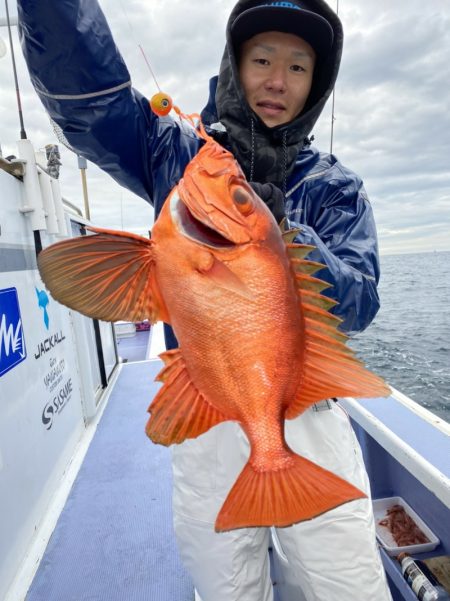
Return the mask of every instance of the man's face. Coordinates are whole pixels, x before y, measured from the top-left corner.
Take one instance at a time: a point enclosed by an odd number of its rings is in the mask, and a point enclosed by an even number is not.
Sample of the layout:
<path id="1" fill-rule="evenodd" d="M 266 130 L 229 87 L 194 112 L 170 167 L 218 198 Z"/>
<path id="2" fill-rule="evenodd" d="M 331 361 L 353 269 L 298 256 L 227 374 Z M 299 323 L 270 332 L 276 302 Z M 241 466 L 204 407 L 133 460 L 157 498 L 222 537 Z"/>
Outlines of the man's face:
<path id="1" fill-rule="evenodd" d="M 275 31 L 261 33 L 242 43 L 239 68 L 240 79 L 246 98 L 250 106 L 269 128 L 289 122 L 301 112 L 305 104 L 311 89 L 315 60 L 315 53 L 311 46 L 303 39 L 295 35 Z"/>

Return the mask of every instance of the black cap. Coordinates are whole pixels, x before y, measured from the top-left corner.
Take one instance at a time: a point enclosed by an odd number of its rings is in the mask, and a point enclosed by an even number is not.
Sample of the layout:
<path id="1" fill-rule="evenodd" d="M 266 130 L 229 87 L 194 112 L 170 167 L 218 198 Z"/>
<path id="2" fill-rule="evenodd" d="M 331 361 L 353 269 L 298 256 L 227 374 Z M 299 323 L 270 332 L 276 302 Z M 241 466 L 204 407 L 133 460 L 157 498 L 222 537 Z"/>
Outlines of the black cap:
<path id="1" fill-rule="evenodd" d="M 240 46 L 243 42 L 260 33 L 271 31 L 277 31 L 296 35 L 307 41 L 319 56 L 323 57 L 330 51 L 333 41 L 333 30 L 329 22 L 322 16 L 309 10 L 305 2 L 272 1 L 264 2 L 242 12 L 235 20 L 231 26 L 231 35 L 236 48 Z"/>

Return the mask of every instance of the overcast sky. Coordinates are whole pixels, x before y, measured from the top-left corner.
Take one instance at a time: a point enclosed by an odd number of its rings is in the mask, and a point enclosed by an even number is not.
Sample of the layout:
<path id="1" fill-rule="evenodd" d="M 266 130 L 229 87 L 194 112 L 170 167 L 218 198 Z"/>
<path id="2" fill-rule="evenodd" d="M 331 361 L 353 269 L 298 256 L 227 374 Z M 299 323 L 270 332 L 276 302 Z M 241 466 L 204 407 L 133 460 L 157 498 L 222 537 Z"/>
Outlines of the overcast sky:
<path id="1" fill-rule="evenodd" d="M 450 0 L 340 0 L 339 12 L 344 25 L 345 39 L 343 60 L 336 90 L 334 143 L 333 150 L 342 162 L 362 176 L 374 209 L 382 254 L 440 250 L 450 250 L 450 84 Z M 234 0 L 132 0 L 102 0 L 101 5 L 108 19 L 117 44 L 125 58 L 135 87 L 150 97 L 157 89 L 137 45 L 144 48 L 160 85 L 185 112 L 199 111 L 206 102 L 209 77 L 216 74 L 223 49 L 225 24 Z M 92 218 L 98 225 L 145 233 L 151 224 L 153 211 L 145 202 L 121 188 L 93 165 L 89 163 L 88 178 Z M 38 149 L 56 140 L 46 115 L 29 81 L 20 49 L 16 42 L 16 55 L 27 135 Z M 0 142 L 4 156 L 17 153 L 15 142 L 20 136 L 9 48 L 0 63 Z M 64 196 L 82 207 L 82 187 L 76 157 L 62 147 L 63 164 L 61 178 Z M 327 152 L 330 146 L 331 102 L 329 102 L 314 131 L 316 145 Z M 7 28 L 0 28 L 0 37 L 8 43 Z M 10 14 L 16 14 L 14 1 L 10 0 Z M 329 5 L 336 9 L 336 0 L 329 0 Z M 5 7 L 0 6 L 0 18 L 4 16 Z M 17 41 L 17 30 L 13 27 L 13 37 Z"/>

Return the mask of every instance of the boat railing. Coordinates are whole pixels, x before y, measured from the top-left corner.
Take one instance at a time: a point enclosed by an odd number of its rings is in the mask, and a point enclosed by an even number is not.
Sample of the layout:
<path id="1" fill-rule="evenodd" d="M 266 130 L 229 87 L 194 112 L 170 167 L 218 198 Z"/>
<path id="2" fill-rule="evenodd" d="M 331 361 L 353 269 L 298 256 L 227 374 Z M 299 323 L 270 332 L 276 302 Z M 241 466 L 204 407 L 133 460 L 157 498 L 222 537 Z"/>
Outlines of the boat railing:
<path id="1" fill-rule="evenodd" d="M 64 206 L 66 210 L 78 216 L 83 217 L 83 214 L 80 208 L 76 205 L 64 197 L 62 197 L 62 201 Z"/>

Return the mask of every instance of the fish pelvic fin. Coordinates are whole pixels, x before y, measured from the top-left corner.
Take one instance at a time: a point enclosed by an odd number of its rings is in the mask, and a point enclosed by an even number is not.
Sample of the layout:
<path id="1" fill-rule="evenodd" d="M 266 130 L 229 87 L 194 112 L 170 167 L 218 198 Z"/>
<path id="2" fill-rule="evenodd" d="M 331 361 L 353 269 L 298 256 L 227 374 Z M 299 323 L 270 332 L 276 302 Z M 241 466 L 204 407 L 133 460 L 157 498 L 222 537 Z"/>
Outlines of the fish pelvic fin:
<path id="1" fill-rule="evenodd" d="M 337 328 L 342 321 L 329 311 L 338 303 L 320 293 L 329 286 L 329 284 L 313 276 L 313 274 L 326 266 L 303 258 L 313 247 L 288 242 L 286 246 L 296 284 L 300 310 L 303 318 L 304 330 L 304 355 L 299 371 L 299 381 L 297 391 L 285 412 L 285 419 L 293 419 L 316 402 L 333 397 L 387 397 L 391 392 L 389 386 L 379 377 L 365 368 L 361 361 L 357 359 L 353 350 L 346 346 L 349 338 Z"/>
<path id="2" fill-rule="evenodd" d="M 238 276 L 223 262 L 211 254 L 211 263 L 206 268 L 199 270 L 213 282 L 218 287 L 232 292 L 246 299 L 252 299 L 252 294 L 250 290 Z"/>
<path id="3" fill-rule="evenodd" d="M 106 321 L 136 321 L 147 319 L 154 324 L 158 319 L 171 323 L 155 281 L 154 268 L 154 242 L 149 239 L 125 232 L 94 228 L 87 228 L 95 234 L 77 237 L 59 242 L 44 249 L 38 256 L 38 266 L 42 279 L 54 298 L 61 303 L 87 316 Z"/>
<path id="4" fill-rule="evenodd" d="M 153 442 L 167 446 L 181 443 L 187 439 L 197 437 L 228 418 L 209 403 L 192 382 L 188 372 L 180 349 L 175 349 L 161 354 L 160 356 L 166 364 L 157 377 L 158 381 L 163 382 L 163 386 L 158 392 L 148 410 L 151 415 L 146 426 L 146 433 Z"/>
<path id="5" fill-rule="evenodd" d="M 285 469 L 262 471 L 255 468 L 250 459 L 242 471 L 227 497 L 216 519 L 215 530 L 219 532 L 246 527 L 284 527 L 313 518 L 343 504 L 366 496 L 363 492 L 346 481 L 305 458 L 291 452 Z"/>

